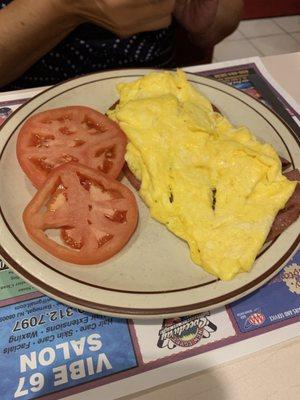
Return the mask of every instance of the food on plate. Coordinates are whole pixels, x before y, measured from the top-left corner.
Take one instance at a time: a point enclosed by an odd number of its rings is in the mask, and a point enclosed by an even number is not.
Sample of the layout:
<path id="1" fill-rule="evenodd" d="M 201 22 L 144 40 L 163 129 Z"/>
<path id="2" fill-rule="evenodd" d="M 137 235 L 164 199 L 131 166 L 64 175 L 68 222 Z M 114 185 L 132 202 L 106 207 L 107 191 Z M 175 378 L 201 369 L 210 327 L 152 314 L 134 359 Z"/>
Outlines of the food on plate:
<path id="1" fill-rule="evenodd" d="M 284 171 L 289 168 L 291 167 L 291 162 L 282 157 L 279 157 L 281 162 L 282 167 L 282 171 Z"/>
<path id="2" fill-rule="evenodd" d="M 293 223 L 297 220 L 300 214 L 300 174 L 299 170 L 295 169 L 284 173 L 284 174 L 289 180 L 298 182 L 297 186 L 292 195 L 288 201 L 283 209 L 279 211 L 274 220 L 269 233 L 267 237 L 265 242 L 269 242 L 274 240 L 282 233 Z M 133 187 L 137 190 L 140 190 L 141 183 L 133 174 L 128 167 L 126 162 L 123 168 L 124 174 Z M 284 158 L 280 157 L 283 171 L 291 166 L 291 163 Z"/>
<path id="3" fill-rule="evenodd" d="M 188 243 L 193 261 L 207 271 L 223 280 L 231 280 L 237 273 L 249 270 L 267 237 L 276 215 L 285 205 L 295 190 L 296 182 L 288 180 L 282 173 L 280 159 L 271 145 L 261 142 L 245 127 L 234 127 L 226 117 L 214 111 L 209 100 L 191 85 L 182 71 L 175 72 L 155 72 L 129 83 L 121 83 L 117 86 L 120 97 L 118 105 L 107 114 L 118 123 L 129 139 L 125 156 L 129 169 L 141 183 L 139 194 L 150 209 L 151 216 Z"/>
<path id="4" fill-rule="evenodd" d="M 127 138 L 117 124 L 102 114 L 90 108 L 81 106 L 71 106 L 46 111 L 35 115 L 28 119 L 20 130 L 17 143 L 17 157 L 22 168 L 31 181 L 39 189 L 23 213 L 24 224 L 31 238 L 48 252 L 61 259 L 75 264 L 92 264 L 99 263 L 111 257 L 124 247 L 133 233 L 137 224 L 138 212 L 135 197 L 129 189 L 116 180 L 124 164 L 124 157 Z"/>
<path id="5" fill-rule="evenodd" d="M 270 241 L 275 239 L 277 237 L 294 222 L 297 220 L 300 214 L 300 174 L 299 170 L 295 169 L 284 173 L 287 178 L 292 181 L 297 181 L 298 183 L 294 192 L 285 205 L 283 209 L 279 211 L 273 223 L 267 238 L 266 241 Z"/>
<path id="6" fill-rule="evenodd" d="M 79 106 L 66 107 L 48 110 L 32 116 L 25 122 L 19 133 L 17 143 L 17 157 L 24 172 L 36 187 L 40 187 L 53 168 L 70 161 L 75 161 L 100 171 L 112 178 L 117 178 L 124 164 L 124 156 L 126 145 L 126 137 L 117 124 L 102 114 L 88 107 Z"/>
<path id="7" fill-rule="evenodd" d="M 77 163 L 71 162 L 55 168 L 48 175 L 44 183 L 27 206 L 23 214 L 23 219 L 27 232 L 34 241 L 47 251 L 56 257 L 69 262 L 79 264 L 93 264 L 101 262 L 110 258 L 123 248 L 130 238 L 135 230 L 138 218 L 138 211 L 135 198 L 131 190 L 117 180 L 113 180 L 98 171 Z"/>

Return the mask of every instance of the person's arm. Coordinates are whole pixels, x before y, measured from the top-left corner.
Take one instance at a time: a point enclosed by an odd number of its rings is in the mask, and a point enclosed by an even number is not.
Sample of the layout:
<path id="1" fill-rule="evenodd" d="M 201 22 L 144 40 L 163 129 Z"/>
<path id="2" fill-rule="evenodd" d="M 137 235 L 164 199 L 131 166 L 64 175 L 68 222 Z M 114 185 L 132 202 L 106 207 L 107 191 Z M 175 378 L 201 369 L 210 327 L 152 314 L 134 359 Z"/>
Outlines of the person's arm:
<path id="1" fill-rule="evenodd" d="M 193 43 L 202 47 L 206 47 L 214 45 L 218 43 L 235 30 L 238 26 L 241 19 L 244 4 L 243 0 L 219 0 L 219 3 L 215 19 L 210 28 L 205 32 L 197 34 L 197 33 L 190 32 L 190 37 Z"/>
<path id="2" fill-rule="evenodd" d="M 234 31 L 237 27 L 240 21 L 243 9 L 243 0 L 176 0 L 175 12 L 175 16 L 181 25 L 188 31 L 191 42 L 199 47 L 204 49 L 212 47 Z"/>
<path id="3" fill-rule="evenodd" d="M 66 2 L 58 0 L 14 0 L 7 6 L 0 11 L 0 87 L 17 78 L 41 57 L 52 48 L 77 26 L 79 19 L 73 12 L 70 12 Z"/>
<path id="4" fill-rule="evenodd" d="M 147 0 L 116 0 L 13 0 L 9 5 L 0 10 L 0 87 L 14 80 L 18 77 L 73 30 L 79 24 L 85 22 L 91 22 L 110 30 L 120 36 L 128 36 L 137 32 L 158 29 L 168 26 L 174 6 L 174 0 L 151 1 Z"/>

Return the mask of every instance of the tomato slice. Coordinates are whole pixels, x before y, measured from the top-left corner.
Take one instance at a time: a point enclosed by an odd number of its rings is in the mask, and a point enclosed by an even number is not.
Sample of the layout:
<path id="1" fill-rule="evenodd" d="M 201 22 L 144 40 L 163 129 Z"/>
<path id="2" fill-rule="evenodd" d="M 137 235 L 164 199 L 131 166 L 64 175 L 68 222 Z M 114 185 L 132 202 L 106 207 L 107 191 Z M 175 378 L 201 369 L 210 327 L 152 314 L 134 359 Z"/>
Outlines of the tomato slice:
<path id="1" fill-rule="evenodd" d="M 135 198 L 131 190 L 118 181 L 109 179 L 104 175 L 90 168 L 74 162 L 70 162 L 58 167 L 49 174 L 45 182 L 24 210 L 23 219 L 26 229 L 32 239 L 47 251 L 56 257 L 75 264 L 92 264 L 99 263 L 111 257 L 123 248 L 135 230 L 138 218 L 138 210 Z"/>
<path id="2" fill-rule="evenodd" d="M 123 166 L 127 140 L 125 135 L 118 125 L 102 114 L 90 108 L 82 106 L 71 106 L 46 111 L 32 116 L 25 123 L 19 133 L 17 143 L 17 157 L 24 172 L 36 187 L 40 187 L 44 182 L 47 176 L 52 169 L 67 162 L 74 161 L 98 170 L 112 178 L 117 178 Z"/>

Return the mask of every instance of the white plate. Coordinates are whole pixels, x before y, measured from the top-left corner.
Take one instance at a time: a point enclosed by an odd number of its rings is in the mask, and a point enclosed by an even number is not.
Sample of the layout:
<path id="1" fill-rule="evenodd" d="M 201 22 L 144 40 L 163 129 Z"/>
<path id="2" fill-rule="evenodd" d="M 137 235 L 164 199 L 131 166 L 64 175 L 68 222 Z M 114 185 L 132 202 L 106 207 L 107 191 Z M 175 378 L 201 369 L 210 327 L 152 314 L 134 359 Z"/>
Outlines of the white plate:
<path id="1" fill-rule="evenodd" d="M 1 157 L 0 161 L 1 215 L 0 222 L 1 242 L 1 253 L 13 270 L 25 280 L 48 295 L 63 302 L 92 312 L 117 316 L 150 318 L 176 316 L 194 313 L 207 309 L 212 309 L 238 299 L 256 289 L 276 274 L 295 250 L 299 242 L 300 219 L 290 227 L 258 257 L 251 272 L 239 274 L 234 280 L 227 282 L 219 281 L 191 262 L 187 245 L 150 217 L 147 207 L 137 197 L 140 215 L 138 227 L 130 241 L 120 253 L 102 264 L 94 266 L 78 266 L 64 262 L 52 256 L 39 247 L 28 237 L 22 222 L 22 213 L 35 191 L 19 166 L 16 156 L 16 143 L 18 132 L 27 117 L 35 113 L 57 107 L 72 105 L 82 105 L 89 106 L 104 112 L 117 100 L 116 83 L 123 81 L 129 81 L 149 72 L 149 70 L 123 70 L 93 74 L 74 79 L 53 87 L 40 94 L 18 109 L 2 126 L 0 136 L 0 145 Z M 295 134 L 272 112 L 256 100 L 238 90 L 216 81 L 187 73 L 190 82 L 201 91 L 236 125 L 246 125 L 259 138 L 272 144 L 282 156 L 291 161 L 294 167 L 300 167 L 299 152 L 299 142 Z"/>

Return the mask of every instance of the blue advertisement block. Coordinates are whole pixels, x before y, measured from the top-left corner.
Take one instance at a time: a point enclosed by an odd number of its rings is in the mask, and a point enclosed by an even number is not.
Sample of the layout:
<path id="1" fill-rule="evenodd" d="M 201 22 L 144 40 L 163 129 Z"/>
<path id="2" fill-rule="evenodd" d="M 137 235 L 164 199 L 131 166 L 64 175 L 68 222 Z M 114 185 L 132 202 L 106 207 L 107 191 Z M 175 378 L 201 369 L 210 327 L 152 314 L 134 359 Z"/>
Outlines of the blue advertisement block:
<path id="1" fill-rule="evenodd" d="M 230 306 L 236 321 L 241 332 L 247 332 L 261 327 L 266 326 L 288 319 L 300 316 L 300 250 L 295 256 L 291 259 L 282 271 L 267 284 L 250 295 L 247 296 L 241 300 L 234 303 Z"/>
<path id="2" fill-rule="evenodd" d="M 136 367 L 137 363 L 127 321 L 123 319 L 118 319 L 86 313 L 59 303 L 45 296 L 31 300 L 0 308 L 0 400 L 25 399 L 31 399 L 90 381 Z"/>

